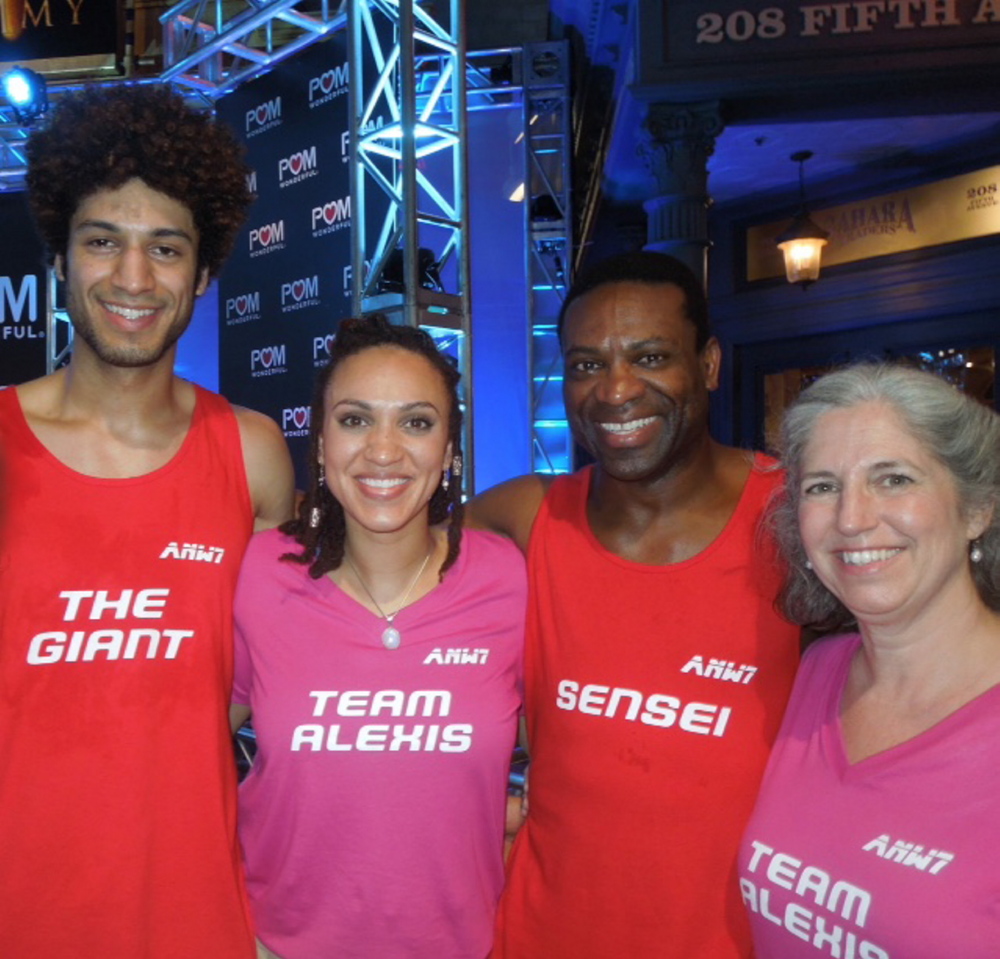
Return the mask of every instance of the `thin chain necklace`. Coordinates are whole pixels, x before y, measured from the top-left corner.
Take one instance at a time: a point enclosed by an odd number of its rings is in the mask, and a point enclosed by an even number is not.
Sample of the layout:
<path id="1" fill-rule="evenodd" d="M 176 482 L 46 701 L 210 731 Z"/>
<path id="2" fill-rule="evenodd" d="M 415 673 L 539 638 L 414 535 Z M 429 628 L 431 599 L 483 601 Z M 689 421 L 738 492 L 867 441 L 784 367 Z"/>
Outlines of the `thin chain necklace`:
<path id="1" fill-rule="evenodd" d="M 381 635 L 381 640 L 385 649 L 396 650 L 401 644 L 401 635 L 398 629 L 392 625 L 394 619 L 406 605 L 410 595 L 419 580 L 435 550 L 436 544 L 432 544 L 420 567 L 405 593 L 402 600 L 396 610 L 390 614 L 385 613 L 381 606 L 368 588 L 346 551 L 344 557 L 362 588 L 375 607 L 381 617 L 385 620 L 387 624 Z"/>

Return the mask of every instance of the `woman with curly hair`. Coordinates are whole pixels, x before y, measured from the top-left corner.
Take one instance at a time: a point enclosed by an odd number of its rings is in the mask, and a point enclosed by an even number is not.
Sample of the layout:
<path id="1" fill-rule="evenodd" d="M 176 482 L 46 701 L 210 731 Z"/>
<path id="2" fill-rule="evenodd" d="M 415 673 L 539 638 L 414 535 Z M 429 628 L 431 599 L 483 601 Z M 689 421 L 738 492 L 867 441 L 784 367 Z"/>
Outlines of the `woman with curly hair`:
<path id="1" fill-rule="evenodd" d="M 490 950 L 495 906 L 500 892 L 507 775 L 519 713 L 526 582 L 522 556 L 513 544 L 490 533 L 462 530 L 460 377 L 425 332 L 377 318 L 343 321 L 317 386 L 311 412 L 310 483 L 296 519 L 253 539 L 236 590 L 237 656 L 234 726 L 252 711 L 259 752 L 240 792 L 240 829 L 261 955 L 293 959 L 422 957 L 426 959 L 483 959 Z"/>

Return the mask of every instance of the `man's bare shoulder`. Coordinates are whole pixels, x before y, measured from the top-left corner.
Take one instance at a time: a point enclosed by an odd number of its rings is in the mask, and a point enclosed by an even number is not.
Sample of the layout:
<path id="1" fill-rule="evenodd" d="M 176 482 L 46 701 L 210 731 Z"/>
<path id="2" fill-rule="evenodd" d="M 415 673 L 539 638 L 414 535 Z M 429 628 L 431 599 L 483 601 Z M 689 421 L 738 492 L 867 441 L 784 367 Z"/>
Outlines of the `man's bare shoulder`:
<path id="1" fill-rule="evenodd" d="M 710 456 L 703 464 L 701 469 L 686 477 L 684 486 L 679 489 L 681 496 L 670 503 L 670 511 L 675 518 L 671 525 L 677 530 L 723 526 L 729 521 L 742 497 L 755 464 L 755 454 L 751 451 L 713 443 Z"/>
<path id="2" fill-rule="evenodd" d="M 548 475 L 530 474 L 506 481 L 475 496 L 466 506 L 466 522 L 470 527 L 490 530 L 509 537 L 525 552 L 533 523 L 553 477 Z"/>
<path id="3" fill-rule="evenodd" d="M 273 419 L 265 414 L 253 409 L 235 404 L 230 405 L 237 419 L 241 433 L 248 442 L 255 443 L 267 443 L 277 441 L 284 443 L 284 438 L 278 425 Z"/>
<path id="4" fill-rule="evenodd" d="M 10 387 L 16 391 L 19 403 L 25 416 L 29 421 L 36 420 L 48 421 L 58 419 L 65 388 L 65 372 L 60 370 L 50 374 Z"/>
<path id="5" fill-rule="evenodd" d="M 728 488 L 730 495 L 738 499 L 741 495 L 750 474 L 755 468 L 757 464 L 757 455 L 754 451 L 736 447 L 720 446 L 716 472 L 714 482 L 724 488 Z"/>
<path id="6" fill-rule="evenodd" d="M 279 524 L 292 517 L 294 498 L 294 473 L 289 452 L 283 435 L 276 422 L 264 414 L 241 406 L 233 405 L 240 432 L 247 478 L 255 513 L 255 530 L 265 529 Z"/>

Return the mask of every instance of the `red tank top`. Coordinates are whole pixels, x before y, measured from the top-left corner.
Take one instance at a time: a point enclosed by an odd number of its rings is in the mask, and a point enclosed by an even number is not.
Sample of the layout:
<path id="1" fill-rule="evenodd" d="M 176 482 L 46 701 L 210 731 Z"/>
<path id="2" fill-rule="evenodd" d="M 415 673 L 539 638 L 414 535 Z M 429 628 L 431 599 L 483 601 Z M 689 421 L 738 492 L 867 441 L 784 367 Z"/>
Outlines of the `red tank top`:
<path id="1" fill-rule="evenodd" d="M 180 956 L 245 959 L 254 955 L 235 835 L 235 775 L 226 715 L 232 676 L 231 610 L 236 576 L 253 523 L 236 418 L 225 399 L 199 389 L 190 429 L 178 453 L 162 469 L 131 479 L 102 479 L 75 473 L 50 454 L 30 430 L 14 389 L 0 390 L 0 444 L 4 501 L 0 514 L 0 952 L 18 959 L 175 959 Z"/>
<path id="2" fill-rule="evenodd" d="M 797 659 L 797 631 L 773 609 L 780 576 L 757 534 L 758 519 L 779 478 L 759 457 L 732 517 L 717 539 L 689 561 L 657 566 L 628 562 L 604 549 L 592 534 L 585 514 L 591 469 L 553 482 L 534 524 L 528 552 L 530 595 L 526 657 L 526 708 L 531 746 L 530 813 L 514 847 L 500 913 L 495 957 L 514 959 L 603 959 L 660 957 L 730 959 L 751 955 L 749 932 L 735 877 L 736 852 L 791 685 Z"/>

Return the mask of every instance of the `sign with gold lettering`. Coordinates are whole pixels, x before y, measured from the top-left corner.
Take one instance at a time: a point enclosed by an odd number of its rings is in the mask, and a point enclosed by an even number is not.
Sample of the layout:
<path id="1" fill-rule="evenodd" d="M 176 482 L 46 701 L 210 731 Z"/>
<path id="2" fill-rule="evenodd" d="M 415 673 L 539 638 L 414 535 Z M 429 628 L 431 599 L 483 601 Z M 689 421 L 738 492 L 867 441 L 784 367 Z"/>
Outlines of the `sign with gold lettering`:
<path id="1" fill-rule="evenodd" d="M 823 267 L 847 263 L 1000 233 L 1000 165 L 899 192 L 870 198 L 823 210 L 810 211 L 811 218 L 831 234 L 823 253 Z M 782 257 L 774 238 L 788 225 L 786 220 L 753 227 L 747 231 L 747 280 L 751 281 L 785 275 Z"/>
<path id="2" fill-rule="evenodd" d="M 934 51 L 969 50 L 986 57 L 1000 40 L 1000 0 L 848 0 L 844 2 L 811 2 L 807 0 L 662 0 L 639 5 L 641 48 L 638 84 L 697 82 L 699 78 L 733 76 L 748 66 L 754 78 L 788 74 L 790 62 L 806 66 L 806 73 L 822 73 L 840 58 L 866 53 L 893 55 L 902 60 L 921 60 Z M 885 70 L 886 62 L 852 61 L 851 73 Z"/>
<path id="3" fill-rule="evenodd" d="M 80 70 L 114 70 L 118 43 L 118 5 L 115 0 L 0 0 L 0 70 L 14 64 L 38 64 L 47 74 Z"/>

